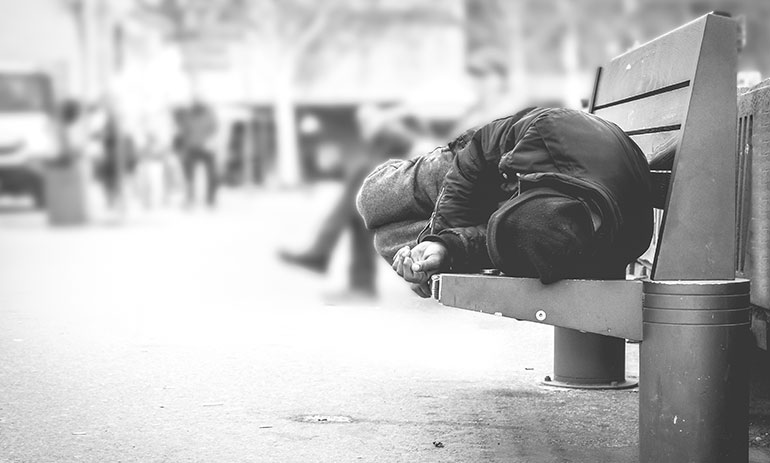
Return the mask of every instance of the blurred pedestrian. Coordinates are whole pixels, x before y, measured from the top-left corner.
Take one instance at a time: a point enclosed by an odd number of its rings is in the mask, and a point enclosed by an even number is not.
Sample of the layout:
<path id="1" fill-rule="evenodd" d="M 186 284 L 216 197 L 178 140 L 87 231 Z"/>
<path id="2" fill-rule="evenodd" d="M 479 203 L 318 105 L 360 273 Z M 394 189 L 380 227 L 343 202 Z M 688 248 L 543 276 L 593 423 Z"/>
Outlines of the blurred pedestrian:
<path id="1" fill-rule="evenodd" d="M 263 178 L 263 172 L 262 159 L 257 150 L 253 142 L 253 126 L 251 120 L 240 120 L 233 123 L 230 128 L 229 137 L 227 141 L 227 156 L 225 164 L 224 180 L 231 186 L 236 186 L 240 185 L 244 186 L 261 185 Z"/>
<path id="2" fill-rule="evenodd" d="M 141 200 L 145 208 L 150 209 L 156 208 L 167 203 L 169 196 L 167 177 L 168 161 L 171 157 L 171 123 L 167 114 L 163 111 L 158 111 L 145 116 L 142 128 L 141 144 L 138 148 L 137 183 L 137 189 Z"/>
<path id="3" fill-rule="evenodd" d="M 104 120 L 101 139 L 102 143 L 102 156 L 97 169 L 97 174 L 103 185 L 107 201 L 108 207 L 124 209 L 127 205 L 126 190 L 136 163 L 135 148 L 133 140 L 126 129 L 123 116 L 109 103 L 104 109 Z"/>
<path id="4" fill-rule="evenodd" d="M 79 157 L 83 151 L 87 141 L 87 136 L 83 122 L 84 118 L 84 113 L 82 105 L 78 101 L 72 100 L 67 100 L 62 103 L 60 117 L 62 125 L 62 131 L 63 151 L 65 158 L 70 158 Z"/>
<path id="5" fill-rule="evenodd" d="M 216 205 L 218 186 L 217 167 L 215 153 L 209 146 L 217 130 L 217 121 L 213 111 L 209 106 L 201 102 L 196 102 L 188 109 L 182 112 L 178 120 L 179 124 L 179 132 L 177 140 L 177 148 L 180 155 L 187 186 L 187 204 L 191 205 L 195 203 L 196 183 L 198 169 L 202 168 L 206 184 L 206 204 L 211 207 Z"/>
<path id="6" fill-rule="evenodd" d="M 376 255 L 372 246 L 373 233 L 368 230 L 356 210 L 355 201 L 356 195 L 364 180 L 374 167 L 388 158 L 403 158 L 411 153 L 416 133 L 407 119 L 402 118 L 398 120 L 383 124 L 373 130 L 367 142 L 367 155 L 353 162 L 346 170 L 344 189 L 339 199 L 327 216 L 309 248 L 303 251 L 282 250 L 279 255 L 284 261 L 321 273 L 326 272 L 335 246 L 342 233 L 348 228 L 351 232 L 351 263 L 349 269 L 349 291 L 346 296 L 370 298 L 376 296 Z"/>

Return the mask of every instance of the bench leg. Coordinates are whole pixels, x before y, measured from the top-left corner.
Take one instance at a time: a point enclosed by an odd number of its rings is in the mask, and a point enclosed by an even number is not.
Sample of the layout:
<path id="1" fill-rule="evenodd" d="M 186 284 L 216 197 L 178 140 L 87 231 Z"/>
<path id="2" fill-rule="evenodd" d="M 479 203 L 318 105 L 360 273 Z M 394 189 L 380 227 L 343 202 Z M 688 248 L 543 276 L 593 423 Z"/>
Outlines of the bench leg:
<path id="1" fill-rule="evenodd" d="M 639 393 L 640 463 L 709 462 L 748 462 L 748 414 L 750 322 L 749 287 L 747 279 L 699 283 L 682 281 L 648 282 L 644 283 L 643 340 L 640 351 L 640 388 Z"/>
<path id="2" fill-rule="evenodd" d="M 625 381 L 625 340 L 566 328 L 554 327 L 554 376 L 543 383 L 550 386 L 589 389 L 613 389 L 626 388 L 636 386 L 637 382 Z"/>

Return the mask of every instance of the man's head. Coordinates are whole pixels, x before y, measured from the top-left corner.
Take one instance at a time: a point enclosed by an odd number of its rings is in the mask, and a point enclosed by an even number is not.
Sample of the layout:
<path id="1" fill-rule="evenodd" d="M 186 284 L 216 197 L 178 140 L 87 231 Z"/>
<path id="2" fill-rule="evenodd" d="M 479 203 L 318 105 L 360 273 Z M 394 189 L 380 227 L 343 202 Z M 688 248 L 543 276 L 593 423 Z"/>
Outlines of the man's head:
<path id="1" fill-rule="evenodd" d="M 584 269 L 593 267 L 591 259 L 595 252 L 594 227 L 588 206 L 581 200 L 558 194 L 540 194 L 535 190 L 523 194 L 505 203 L 491 218 L 488 225 L 488 249 L 493 263 L 507 275 L 538 278 L 545 284 L 566 278 L 586 277 Z"/>

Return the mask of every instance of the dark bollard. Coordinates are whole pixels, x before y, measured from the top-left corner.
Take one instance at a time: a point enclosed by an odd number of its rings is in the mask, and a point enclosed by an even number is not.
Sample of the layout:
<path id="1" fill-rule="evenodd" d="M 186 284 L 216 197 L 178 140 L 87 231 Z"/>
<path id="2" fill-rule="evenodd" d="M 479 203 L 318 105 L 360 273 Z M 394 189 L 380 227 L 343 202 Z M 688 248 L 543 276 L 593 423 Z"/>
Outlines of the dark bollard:
<path id="1" fill-rule="evenodd" d="M 748 351 L 750 337 L 749 280 L 727 280 L 723 281 L 648 281 L 644 283 L 643 324 L 643 339 L 640 356 L 640 412 L 640 463 L 721 462 L 748 462 L 748 394 L 749 390 Z"/>

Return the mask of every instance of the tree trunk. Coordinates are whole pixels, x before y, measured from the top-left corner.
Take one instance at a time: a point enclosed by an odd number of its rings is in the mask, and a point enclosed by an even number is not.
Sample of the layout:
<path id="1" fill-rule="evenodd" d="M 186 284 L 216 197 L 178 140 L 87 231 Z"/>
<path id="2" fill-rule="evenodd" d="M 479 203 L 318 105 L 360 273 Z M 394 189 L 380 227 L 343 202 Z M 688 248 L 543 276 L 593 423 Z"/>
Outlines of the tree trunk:
<path id="1" fill-rule="evenodd" d="M 276 84 L 276 97 L 274 105 L 277 136 L 277 172 L 279 183 L 283 186 L 296 186 L 301 182 L 302 177 L 294 97 L 294 75 L 295 65 L 293 59 L 287 58 L 281 63 Z"/>
<path id="2" fill-rule="evenodd" d="M 564 68 L 566 81 L 564 87 L 563 99 L 565 106 L 574 109 L 581 109 L 581 99 L 584 89 L 580 77 L 579 54 L 579 39 L 575 14 L 576 12 L 570 0 L 563 0 L 559 7 L 566 24 L 562 38 L 561 49 L 561 55 L 562 63 Z"/>
<path id="3" fill-rule="evenodd" d="M 523 21 L 523 16 L 526 6 L 517 0 L 506 4 L 508 8 L 507 14 L 509 21 L 509 27 L 511 44 L 510 53 L 510 71 L 509 84 L 513 91 L 513 100 L 510 104 L 514 107 L 522 106 L 526 100 L 526 90 L 528 87 L 528 78 L 525 48 L 525 35 Z"/>

